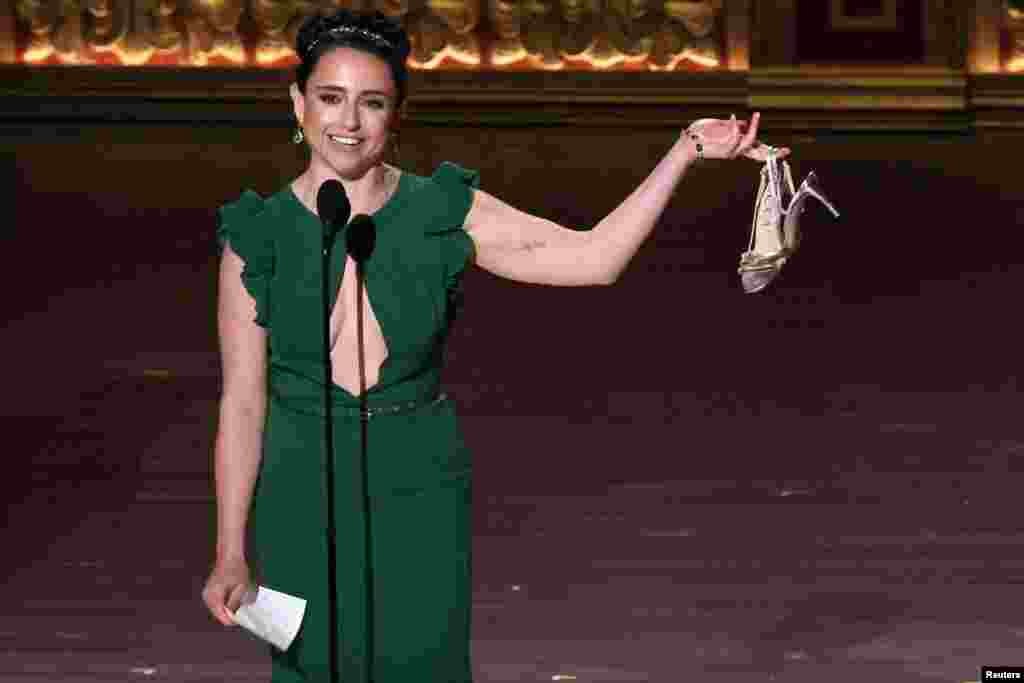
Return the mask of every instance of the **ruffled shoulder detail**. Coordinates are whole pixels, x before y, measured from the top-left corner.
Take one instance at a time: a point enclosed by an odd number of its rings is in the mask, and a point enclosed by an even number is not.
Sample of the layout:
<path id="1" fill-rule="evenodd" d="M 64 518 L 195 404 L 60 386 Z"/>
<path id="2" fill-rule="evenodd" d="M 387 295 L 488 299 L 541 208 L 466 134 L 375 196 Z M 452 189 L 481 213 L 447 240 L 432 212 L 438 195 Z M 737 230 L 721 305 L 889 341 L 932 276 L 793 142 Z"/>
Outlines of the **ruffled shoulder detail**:
<path id="1" fill-rule="evenodd" d="M 433 218 L 425 223 L 425 233 L 430 234 L 441 234 L 462 228 L 473 201 L 473 189 L 479 187 L 479 171 L 467 169 L 450 162 L 442 162 L 431 176 L 430 183 L 435 189 L 440 203 L 439 209 Z"/>
<path id="2" fill-rule="evenodd" d="M 463 277 L 468 265 L 476 260 L 475 244 L 463 227 L 473 202 L 473 189 L 479 187 L 479 172 L 467 169 L 450 162 L 442 162 L 426 183 L 430 190 L 420 203 L 425 235 L 437 240 L 440 258 L 444 273 L 444 286 L 448 302 L 448 321 L 449 327 L 464 306 Z"/>
<path id="3" fill-rule="evenodd" d="M 247 189 L 236 201 L 220 207 L 218 214 L 217 240 L 222 248 L 229 242 L 232 250 L 245 262 L 241 277 L 243 284 L 256 303 L 257 315 L 254 322 L 268 328 L 270 319 L 270 285 L 274 271 L 274 249 L 273 238 L 267 221 L 263 220 L 266 203 L 258 194 Z"/>
<path id="4" fill-rule="evenodd" d="M 218 239 L 223 243 L 223 239 L 226 235 L 224 231 L 225 226 L 232 223 L 254 217 L 263 212 L 265 208 L 265 201 L 254 190 L 245 190 L 236 201 L 222 206 L 218 210 L 220 225 L 218 229 Z"/>

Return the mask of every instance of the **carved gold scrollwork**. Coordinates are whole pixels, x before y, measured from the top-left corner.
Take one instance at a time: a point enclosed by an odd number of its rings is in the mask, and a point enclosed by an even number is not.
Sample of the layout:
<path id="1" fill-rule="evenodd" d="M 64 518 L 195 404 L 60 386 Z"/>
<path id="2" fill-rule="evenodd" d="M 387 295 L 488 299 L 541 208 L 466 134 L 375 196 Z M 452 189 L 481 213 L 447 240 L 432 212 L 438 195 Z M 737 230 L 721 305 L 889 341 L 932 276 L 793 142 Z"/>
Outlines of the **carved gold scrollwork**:
<path id="1" fill-rule="evenodd" d="M 16 56 L 16 44 L 17 40 L 15 3 L 9 1 L 4 3 L 0 3 L 0 63 L 13 63 L 17 61 Z"/>
<path id="2" fill-rule="evenodd" d="M 124 6 L 120 4 L 116 5 L 110 0 L 86 0 L 83 30 L 85 42 L 94 50 L 101 51 L 112 46 L 124 33 L 126 26 L 124 15 Z"/>
<path id="3" fill-rule="evenodd" d="M 82 6 L 75 0 L 61 0 L 58 11 L 60 19 L 53 34 L 53 48 L 60 62 L 67 64 L 73 64 L 88 63 L 93 61 L 84 49 Z"/>
<path id="4" fill-rule="evenodd" d="M 523 43 L 533 66 L 550 70 L 563 69 L 565 65 L 560 52 L 560 35 L 561 23 L 559 15 L 559 5 L 553 0 L 523 0 Z"/>
<path id="5" fill-rule="evenodd" d="M 151 14 L 152 28 L 152 43 L 159 50 L 166 52 L 179 51 L 185 46 L 185 35 L 179 11 L 179 0 L 158 0 Z"/>
<path id="6" fill-rule="evenodd" d="M 435 16 L 439 17 L 446 27 L 448 55 L 457 62 L 464 65 L 475 65 L 480 63 L 480 43 L 475 31 L 479 23 L 481 11 L 480 0 L 428 0 L 428 6 Z"/>
<path id="7" fill-rule="evenodd" d="M 154 57 L 156 50 L 153 37 L 154 24 L 151 13 L 155 10 L 155 0 L 134 0 L 128 7 L 128 19 L 130 23 L 130 28 L 121 39 L 116 42 L 114 49 L 123 64 L 139 65 L 147 63 Z"/>
<path id="8" fill-rule="evenodd" d="M 292 56 L 295 36 L 299 25 L 306 14 L 313 14 L 319 8 L 301 5 L 293 0 L 251 0 L 250 11 L 257 33 L 253 51 L 256 62 L 262 64 L 274 63 Z"/>
<path id="9" fill-rule="evenodd" d="M 491 46 L 489 62 L 491 66 L 504 67 L 517 64 L 526 68 L 561 69 L 564 65 L 560 50 L 559 34 L 561 23 L 558 7 L 553 0 L 490 0 L 488 8 L 490 20 L 496 36 Z"/>
<path id="10" fill-rule="evenodd" d="M 721 54 L 713 33 L 716 27 L 716 17 L 722 6 L 721 0 L 701 1 L 667 0 L 664 4 L 664 20 L 654 34 L 655 45 L 648 66 L 653 70 L 673 70 L 679 68 L 682 62 L 687 60 L 702 66 L 711 67 L 717 66 L 721 61 Z"/>
<path id="11" fill-rule="evenodd" d="M 699 1 L 677 0 L 667 0 L 665 4 L 666 14 L 680 23 L 686 36 L 683 49 L 679 53 L 681 59 L 687 59 L 705 66 L 717 66 L 722 60 L 720 46 L 714 35 L 717 21 L 723 6 L 723 0 L 705 0 Z"/>
<path id="12" fill-rule="evenodd" d="M 460 65 L 476 65 L 480 63 L 480 46 L 479 39 L 475 32 L 480 16 L 480 0 L 419 0 L 406 4 L 403 22 L 412 43 L 411 65 L 418 68 L 436 68 L 447 61 Z"/>
<path id="13" fill-rule="evenodd" d="M 246 54 L 239 30 L 239 24 L 245 8 L 244 0 L 191 0 L 190 17 L 187 23 L 188 27 L 190 62 L 196 65 L 205 65 L 215 61 L 231 63 L 245 63 Z"/>
<path id="14" fill-rule="evenodd" d="M 597 45 L 601 36 L 600 15 L 600 0 L 560 0 L 563 22 L 561 29 L 560 42 L 560 52 L 563 57 L 588 61 L 586 57 L 599 58 L 604 56 L 604 46 Z"/>
<path id="15" fill-rule="evenodd" d="M 648 58 L 654 46 L 654 36 L 663 20 L 660 9 L 653 6 L 652 0 L 609 0 L 609 9 L 606 13 L 607 35 L 611 44 L 624 60 L 635 61 L 642 61 Z"/>
<path id="16" fill-rule="evenodd" d="M 1005 15 L 1004 19 L 1005 27 L 1009 37 L 1009 52 L 1005 67 L 1010 71 L 1019 71 L 1024 69 L 1024 13 L 1006 4 L 1005 9 Z"/>
<path id="17" fill-rule="evenodd" d="M 527 55 L 521 38 L 522 16 L 522 2 L 518 0 L 488 0 L 488 15 L 495 32 L 495 39 L 491 51 L 491 61 L 493 65 L 502 66 L 513 64 L 524 59 Z"/>
<path id="18" fill-rule="evenodd" d="M 20 22 L 27 29 L 27 42 L 22 59 L 27 62 L 41 62 L 50 57 L 55 51 L 53 40 L 53 33 L 60 16 L 59 5 L 56 0 L 18 0 L 16 4 L 16 15 Z"/>
<path id="19" fill-rule="evenodd" d="M 344 7 L 359 10 L 376 9 L 403 22 L 413 46 L 409 64 L 414 68 L 619 69 L 675 69 L 686 60 L 709 68 L 722 62 L 721 31 L 716 30 L 724 0 L 14 0 L 18 40 L 24 47 L 20 59 L 27 62 L 224 65 L 279 66 L 296 60 L 292 48 L 297 30 L 306 17 Z M 487 12 L 487 37 L 481 34 L 481 13 Z"/>

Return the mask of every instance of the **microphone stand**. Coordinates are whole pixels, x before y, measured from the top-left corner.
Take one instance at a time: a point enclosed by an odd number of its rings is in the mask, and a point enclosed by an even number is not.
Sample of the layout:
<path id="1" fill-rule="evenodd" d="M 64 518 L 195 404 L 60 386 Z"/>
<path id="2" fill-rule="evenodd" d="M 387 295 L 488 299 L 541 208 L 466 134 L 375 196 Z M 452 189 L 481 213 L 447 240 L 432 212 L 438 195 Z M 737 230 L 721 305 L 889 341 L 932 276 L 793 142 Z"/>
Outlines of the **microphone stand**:
<path id="1" fill-rule="evenodd" d="M 360 448 L 365 535 L 365 560 L 364 564 L 368 606 L 367 615 L 367 641 L 368 683 L 374 683 L 373 668 L 375 648 L 374 637 L 375 629 L 372 542 L 371 510 L 369 488 L 367 443 L 369 415 L 367 409 L 364 334 L 364 319 L 363 304 L 365 271 L 362 259 L 356 262 L 357 276 L 357 335 L 358 361 L 360 380 Z"/>
<path id="2" fill-rule="evenodd" d="M 333 368 L 331 358 L 330 329 L 330 251 L 333 244 L 333 230 L 328 229 L 323 232 L 322 254 L 323 348 L 325 368 L 324 395 L 324 433 L 325 453 L 327 521 L 326 528 L 328 560 L 329 662 L 330 669 L 329 682 L 333 683 L 337 674 L 338 666 L 337 582 L 336 573 L 336 535 L 334 501 L 333 415 L 332 404 Z"/>
<path id="3" fill-rule="evenodd" d="M 371 508 L 369 486 L 368 463 L 368 425 L 369 417 L 366 387 L 364 319 L 365 262 L 373 248 L 375 237 L 375 227 L 368 216 L 358 216 L 352 221 L 356 229 L 349 231 L 348 251 L 352 256 L 356 266 L 356 310 L 359 383 L 360 462 L 365 546 L 364 577 L 367 593 L 367 636 L 366 647 L 368 682 L 374 682 L 373 668 L 375 656 L 375 624 L 373 568 Z"/>

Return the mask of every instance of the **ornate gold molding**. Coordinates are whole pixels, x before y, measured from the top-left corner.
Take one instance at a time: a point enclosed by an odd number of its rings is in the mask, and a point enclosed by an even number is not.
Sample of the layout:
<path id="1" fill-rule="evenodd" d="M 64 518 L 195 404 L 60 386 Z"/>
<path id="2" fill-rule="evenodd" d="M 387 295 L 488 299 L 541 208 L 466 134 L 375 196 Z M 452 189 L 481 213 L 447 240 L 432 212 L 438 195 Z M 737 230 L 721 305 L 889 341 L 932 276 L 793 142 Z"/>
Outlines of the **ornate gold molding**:
<path id="1" fill-rule="evenodd" d="M 1009 76 L 1002 74 L 980 74 L 972 79 L 971 102 L 974 113 L 974 125 L 980 129 L 1024 129 L 1024 76 Z"/>
<path id="2" fill-rule="evenodd" d="M 825 111 L 870 109 L 879 110 L 920 110 L 953 111 L 965 109 L 967 102 L 967 76 L 963 71 L 933 67 L 866 68 L 862 67 L 813 66 L 797 68 L 753 69 L 750 74 L 750 107 L 755 108 L 768 108 L 798 110 L 814 109 Z"/>
<path id="3" fill-rule="evenodd" d="M 757 69 L 744 73 L 731 71 L 647 73 L 556 71 L 515 72 L 413 71 L 407 117 L 411 123 L 430 125 L 621 125 L 625 127 L 675 127 L 691 119 L 757 110 L 765 113 L 764 126 L 774 129 L 811 130 L 928 130 L 963 131 L 975 128 L 1020 128 L 1024 123 L 1024 76 L 1001 74 L 972 74 L 964 70 L 934 68 L 860 69 L 818 67 Z M 290 124 L 291 110 L 287 92 L 291 70 L 208 68 L 204 69 L 135 67 L 122 69 L 0 66 L 0 97 L 5 98 L 0 121 L 55 120 L 158 121 Z"/>
<path id="4" fill-rule="evenodd" d="M 364 9 L 378 9 L 402 22 L 414 46 L 409 62 L 413 69 L 472 70 L 587 70 L 662 71 L 714 69 L 726 65 L 723 0 L 358 0 L 344 4 Z M 295 63 L 292 47 L 299 25 L 308 16 L 337 6 L 326 0 L 12 0 L 17 20 L 3 38 L 6 42 L 4 61 L 37 65 L 178 66 L 224 66 L 279 67 Z"/>
<path id="5" fill-rule="evenodd" d="M 974 73 L 994 73 L 1002 70 L 1001 41 L 1001 31 L 1005 9 L 1002 0 L 976 0 L 970 11 L 970 18 L 968 29 L 967 68 Z"/>
<path id="6" fill-rule="evenodd" d="M 558 125 L 577 124 L 643 126 L 677 126 L 683 117 L 696 118 L 743 110 L 747 97 L 745 73 L 728 71 L 644 73 L 560 71 L 511 72 L 423 71 L 412 72 L 406 116 L 410 121 L 431 124 Z M 96 119 L 110 121 L 254 121 L 287 124 L 292 116 L 287 90 L 293 76 L 290 70 L 208 68 L 204 69 L 155 69 L 144 67 L 122 69 L 0 66 L 0 95 L 5 101 L 0 120 L 55 119 Z"/>
<path id="7" fill-rule="evenodd" d="M 936 0 L 925 0 L 930 16 L 961 20 L 930 40 L 925 64 L 910 66 L 797 65 L 790 46 L 796 0 L 757 4 L 751 0 L 486 0 L 358 0 L 401 18 L 415 41 L 408 118 L 426 124 L 677 126 L 682 121 L 755 109 L 765 112 L 768 127 L 789 129 L 956 130 L 1023 127 L 1024 75 L 1009 72 L 1015 50 L 1024 50 L 1024 18 L 1012 14 L 1002 0 L 975 0 L 968 13 Z M 294 60 L 289 47 L 299 20 L 323 7 L 308 0 L 18 0 L 0 6 L 0 60 L 16 61 L 35 48 L 43 62 L 0 65 L 0 120 L 256 121 L 287 125 L 291 115 L 286 93 Z M 701 66 L 699 54 L 717 54 L 718 67 Z"/>
<path id="8" fill-rule="evenodd" d="M 380 10 L 404 23 L 414 43 L 409 65 L 415 69 L 491 71 L 572 70 L 595 71 L 694 71 L 795 65 L 797 0 L 767 3 L 750 0 L 10 0 L 0 3 L 0 62 L 34 65 L 181 66 L 280 68 L 295 63 L 291 47 L 300 22 L 307 16 L 339 6 Z M 966 5 L 938 0 L 923 0 L 927 66 L 966 67 L 976 73 L 1024 71 L 1024 13 L 1013 10 L 1005 0 L 974 0 Z"/>
<path id="9" fill-rule="evenodd" d="M 1002 28 L 1004 36 L 1002 44 L 1006 46 L 1006 53 L 1003 57 L 1003 68 L 1010 72 L 1019 72 L 1024 71 L 1024 12 L 1011 8 L 1008 4 L 1004 4 L 1002 16 Z"/>
<path id="10" fill-rule="evenodd" d="M 815 67 L 754 69 L 749 73 L 749 109 L 774 113 L 770 120 L 787 119 L 786 127 L 802 129 L 842 128 L 847 129 L 895 130 L 922 129 L 963 130 L 970 126 L 970 77 L 965 71 L 938 67 Z"/>

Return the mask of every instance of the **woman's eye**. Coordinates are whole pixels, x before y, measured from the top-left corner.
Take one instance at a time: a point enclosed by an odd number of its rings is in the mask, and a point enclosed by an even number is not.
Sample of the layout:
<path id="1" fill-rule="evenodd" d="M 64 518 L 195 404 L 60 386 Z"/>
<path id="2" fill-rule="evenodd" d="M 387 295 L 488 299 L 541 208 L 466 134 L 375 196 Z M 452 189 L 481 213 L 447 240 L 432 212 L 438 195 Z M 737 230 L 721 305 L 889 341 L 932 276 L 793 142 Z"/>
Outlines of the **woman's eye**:
<path id="1" fill-rule="evenodd" d="M 319 97 L 323 103 L 329 105 L 334 105 L 340 103 L 340 97 L 335 94 L 324 94 Z"/>
<path id="2" fill-rule="evenodd" d="M 367 106 L 373 109 L 383 109 L 386 107 L 386 103 L 380 100 L 367 100 L 366 103 Z"/>

